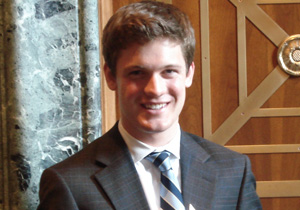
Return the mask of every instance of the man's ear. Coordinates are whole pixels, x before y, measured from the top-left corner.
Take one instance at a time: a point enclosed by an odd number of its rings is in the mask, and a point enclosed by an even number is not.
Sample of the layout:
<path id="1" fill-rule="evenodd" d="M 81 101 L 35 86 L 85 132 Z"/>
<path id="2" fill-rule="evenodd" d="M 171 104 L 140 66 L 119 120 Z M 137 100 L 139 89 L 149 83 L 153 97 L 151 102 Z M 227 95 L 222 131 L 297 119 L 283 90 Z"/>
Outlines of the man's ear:
<path id="1" fill-rule="evenodd" d="M 112 90 L 116 90 L 117 87 L 116 82 L 116 77 L 112 72 L 110 68 L 108 67 L 106 63 L 104 65 L 104 72 L 106 80 L 108 87 Z"/>
<path id="2" fill-rule="evenodd" d="M 188 88 L 192 85 L 195 68 L 195 66 L 194 62 L 192 62 L 187 73 L 186 78 L 185 84 L 186 88 Z"/>

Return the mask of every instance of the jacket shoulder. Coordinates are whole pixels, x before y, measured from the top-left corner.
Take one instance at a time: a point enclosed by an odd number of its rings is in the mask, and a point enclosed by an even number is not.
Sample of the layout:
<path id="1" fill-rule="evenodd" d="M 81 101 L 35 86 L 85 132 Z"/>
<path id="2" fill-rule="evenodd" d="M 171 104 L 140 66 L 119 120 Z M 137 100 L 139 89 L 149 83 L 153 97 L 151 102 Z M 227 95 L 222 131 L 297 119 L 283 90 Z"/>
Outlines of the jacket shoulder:
<path id="1" fill-rule="evenodd" d="M 97 161 L 96 160 L 100 158 L 107 157 L 111 158 L 111 156 L 113 160 L 114 154 L 115 153 L 111 151 L 117 151 L 124 150 L 125 146 L 125 143 L 120 139 L 122 139 L 116 125 L 114 127 L 102 136 L 98 138 L 92 142 L 76 153 L 62 161 L 52 166 L 51 167 L 51 168 L 56 169 L 60 169 L 60 168 L 64 169 L 69 168 L 86 168 L 90 166 L 95 166 Z"/>
<path id="2" fill-rule="evenodd" d="M 241 160 L 244 162 L 248 157 L 245 155 L 234 151 L 229 149 L 222 145 L 217 144 L 209 140 L 203 138 L 199 136 L 186 132 L 183 131 L 182 136 L 183 134 L 183 139 L 185 139 L 187 141 L 192 141 L 201 147 L 201 149 L 205 151 L 207 153 L 216 161 L 221 160 L 219 161 L 223 161 L 226 159 L 232 159 Z"/>

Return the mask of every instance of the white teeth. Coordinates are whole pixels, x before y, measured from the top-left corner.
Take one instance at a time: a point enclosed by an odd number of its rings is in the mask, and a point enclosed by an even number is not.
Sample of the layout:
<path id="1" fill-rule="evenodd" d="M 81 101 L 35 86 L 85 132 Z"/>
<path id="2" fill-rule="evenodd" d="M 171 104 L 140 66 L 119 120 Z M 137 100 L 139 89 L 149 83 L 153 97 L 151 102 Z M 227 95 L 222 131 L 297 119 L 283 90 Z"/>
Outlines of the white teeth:
<path id="1" fill-rule="evenodd" d="M 156 110 L 160 109 L 166 106 L 165 102 L 164 104 L 147 104 L 144 106 L 148 109 L 151 109 Z"/>

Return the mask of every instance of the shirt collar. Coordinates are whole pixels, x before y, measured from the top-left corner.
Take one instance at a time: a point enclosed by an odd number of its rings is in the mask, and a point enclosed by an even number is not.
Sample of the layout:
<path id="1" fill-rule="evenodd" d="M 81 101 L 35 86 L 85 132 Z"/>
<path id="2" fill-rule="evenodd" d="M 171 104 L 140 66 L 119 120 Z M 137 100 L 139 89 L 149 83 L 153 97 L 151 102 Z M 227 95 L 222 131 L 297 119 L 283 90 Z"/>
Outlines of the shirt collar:
<path id="1" fill-rule="evenodd" d="M 181 132 L 179 124 L 178 124 L 176 133 L 172 140 L 166 145 L 159 147 L 154 147 L 144 143 L 136 139 L 127 132 L 123 126 L 121 120 L 118 124 L 118 128 L 120 133 L 128 147 L 132 157 L 132 158 L 135 164 L 136 163 L 142 160 L 149 154 L 154 151 L 159 152 L 166 150 L 172 153 L 172 154 L 176 159 L 180 159 L 180 140 Z"/>

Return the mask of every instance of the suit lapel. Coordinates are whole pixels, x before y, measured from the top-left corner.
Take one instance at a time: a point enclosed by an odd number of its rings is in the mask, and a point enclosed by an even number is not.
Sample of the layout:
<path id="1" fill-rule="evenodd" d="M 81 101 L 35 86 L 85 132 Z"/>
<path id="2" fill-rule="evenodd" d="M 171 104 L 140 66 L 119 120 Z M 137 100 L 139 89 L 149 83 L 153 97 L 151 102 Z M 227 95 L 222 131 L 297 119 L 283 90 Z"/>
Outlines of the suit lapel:
<path id="1" fill-rule="evenodd" d="M 98 154 L 97 161 L 101 164 L 107 166 L 102 170 L 95 174 L 95 178 L 100 184 L 116 209 L 149 209 L 147 201 L 141 184 L 133 162 L 130 154 L 125 143 L 122 138 L 116 126 L 105 135 L 100 141 L 102 141 L 98 149 Z"/>
<path id="2" fill-rule="evenodd" d="M 99 151 L 96 161 L 101 165 L 106 167 L 95 174 L 95 177 L 104 190 L 111 202 L 117 210 L 122 209 L 149 209 L 147 201 L 132 159 L 127 147 L 118 130 L 117 125 L 115 125 L 110 131 L 101 138 L 97 151 Z M 210 156 L 194 139 L 182 131 L 181 142 L 181 157 L 180 161 L 181 167 L 182 187 L 183 199 L 187 210 L 190 204 L 197 210 L 206 209 L 212 209 L 217 179 L 216 172 L 208 163 Z"/>
<path id="3" fill-rule="evenodd" d="M 180 161 L 181 165 L 182 180 L 182 184 L 183 198 L 187 210 L 190 204 L 197 210 L 204 209 L 212 209 L 215 191 L 217 178 L 215 170 L 209 166 L 208 161 L 210 155 L 191 137 L 182 131 L 181 142 L 181 157 Z"/>

